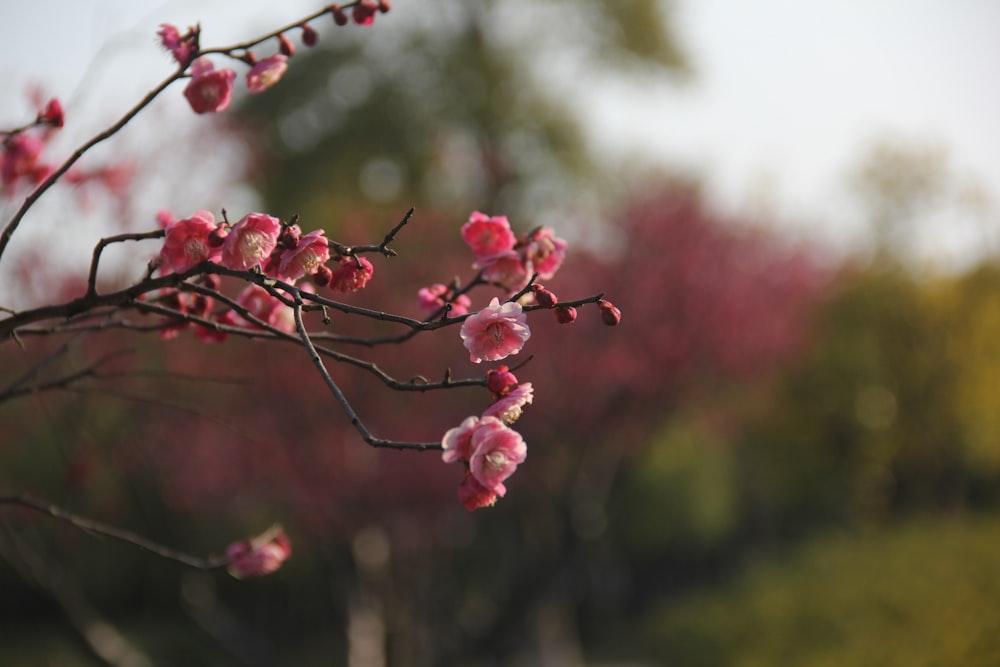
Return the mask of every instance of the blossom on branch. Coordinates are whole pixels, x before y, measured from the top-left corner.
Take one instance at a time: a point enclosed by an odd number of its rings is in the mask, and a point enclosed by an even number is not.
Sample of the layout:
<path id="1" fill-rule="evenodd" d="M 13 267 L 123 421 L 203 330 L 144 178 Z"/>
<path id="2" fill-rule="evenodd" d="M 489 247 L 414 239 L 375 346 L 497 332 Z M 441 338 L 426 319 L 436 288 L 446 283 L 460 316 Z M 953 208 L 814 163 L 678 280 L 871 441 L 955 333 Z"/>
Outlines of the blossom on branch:
<path id="1" fill-rule="evenodd" d="M 219 112 L 228 108 L 232 97 L 233 85 L 236 75 L 235 71 L 228 69 L 216 70 L 210 60 L 203 57 L 195 60 L 191 67 L 192 77 L 183 92 L 193 110 L 198 114 Z"/>
<path id="2" fill-rule="evenodd" d="M 287 56 L 280 54 L 276 54 L 256 62 L 246 75 L 248 91 L 253 94 L 261 93 L 279 82 L 287 69 Z"/>
<path id="3" fill-rule="evenodd" d="M 224 266 L 236 270 L 247 270 L 264 262 L 276 247 L 281 228 L 280 222 L 277 218 L 261 213 L 250 213 L 235 224 L 223 243 L 221 259 Z"/>
<path id="4" fill-rule="evenodd" d="M 280 525 L 276 525 L 264 533 L 254 538 L 234 543 L 228 546 L 226 550 L 228 572 L 237 579 L 267 575 L 277 570 L 291 556 L 291 542 Z"/>
<path id="5" fill-rule="evenodd" d="M 311 232 L 297 239 L 295 247 L 284 250 L 281 255 L 278 271 L 281 277 L 290 282 L 294 281 L 304 276 L 313 274 L 319 266 L 323 265 L 330 259 L 329 242 L 324 236 L 324 230 L 319 229 Z"/>
<path id="6" fill-rule="evenodd" d="M 475 210 L 470 216 L 468 222 L 461 227 L 461 235 L 463 239 L 470 248 L 478 261 L 504 253 L 513 249 L 516 242 L 515 236 L 506 217 L 502 216 L 491 217 Z"/>
<path id="7" fill-rule="evenodd" d="M 567 241 L 554 236 L 554 232 L 551 228 L 542 226 L 527 236 L 524 242 L 523 252 L 526 260 L 533 267 L 533 271 L 538 273 L 541 280 L 548 280 L 552 279 L 564 260 L 566 255 Z"/>
<path id="8" fill-rule="evenodd" d="M 501 305 L 495 296 L 486 308 L 467 318 L 463 324 L 460 333 L 463 343 L 470 353 L 470 360 L 475 363 L 485 361 L 497 361 L 513 354 L 517 354 L 531 335 L 521 305 L 515 302 L 506 302 Z"/>
<path id="9" fill-rule="evenodd" d="M 217 226 L 212 213 L 204 210 L 194 212 L 190 218 L 170 221 L 166 226 L 166 234 L 164 244 L 160 254 L 161 266 L 178 273 L 186 271 L 204 261 L 217 261 L 221 254 L 221 248 L 212 247 L 208 239 Z"/>
<path id="10" fill-rule="evenodd" d="M 171 52 L 175 60 L 181 65 L 185 64 L 194 53 L 197 47 L 197 42 L 196 31 L 192 29 L 186 35 L 182 36 L 177 28 L 170 24 L 161 24 L 160 29 L 157 33 L 160 39 L 160 43 L 162 47 Z"/>
<path id="11" fill-rule="evenodd" d="M 451 288 L 441 283 L 436 283 L 418 290 L 418 301 L 421 309 L 429 313 L 434 313 L 447 304 L 452 304 L 448 315 L 455 317 L 467 314 L 471 305 L 471 299 L 466 295 L 462 293 L 449 302 L 447 298 Z"/>
<path id="12" fill-rule="evenodd" d="M 373 275 L 374 268 L 370 261 L 362 257 L 340 257 L 341 266 L 332 272 L 330 287 L 345 293 L 352 293 L 364 288 Z"/>
<path id="13" fill-rule="evenodd" d="M 503 482 L 512 475 L 518 465 L 526 459 L 527 449 L 522 437 L 497 418 L 489 416 L 478 418 L 473 416 L 465 419 L 460 426 L 449 430 L 442 439 L 443 453 L 442 457 L 445 462 L 462 462 L 466 464 L 466 476 L 458 491 L 459 497 L 464 506 L 470 510 L 494 504 L 497 498 L 505 495 L 506 488 Z"/>
<path id="14" fill-rule="evenodd" d="M 512 424 L 520 418 L 524 406 L 533 402 L 533 390 L 532 383 L 526 382 L 518 385 L 508 393 L 497 400 L 483 412 L 483 417 L 495 417 L 508 424 Z"/>

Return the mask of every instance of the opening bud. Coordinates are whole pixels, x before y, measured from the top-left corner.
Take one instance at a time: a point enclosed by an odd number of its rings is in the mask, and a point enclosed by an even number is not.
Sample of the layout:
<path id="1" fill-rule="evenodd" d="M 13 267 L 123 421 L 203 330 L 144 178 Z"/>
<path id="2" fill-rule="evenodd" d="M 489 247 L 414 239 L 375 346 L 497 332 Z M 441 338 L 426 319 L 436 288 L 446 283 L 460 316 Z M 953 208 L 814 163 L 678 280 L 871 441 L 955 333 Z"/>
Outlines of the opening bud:
<path id="1" fill-rule="evenodd" d="M 487 388 L 491 391 L 495 398 L 499 398 L 506 395 L 518 385 L 518 380 L 506 365 L 502 365 L 488 371 L 486 381 Z"/>

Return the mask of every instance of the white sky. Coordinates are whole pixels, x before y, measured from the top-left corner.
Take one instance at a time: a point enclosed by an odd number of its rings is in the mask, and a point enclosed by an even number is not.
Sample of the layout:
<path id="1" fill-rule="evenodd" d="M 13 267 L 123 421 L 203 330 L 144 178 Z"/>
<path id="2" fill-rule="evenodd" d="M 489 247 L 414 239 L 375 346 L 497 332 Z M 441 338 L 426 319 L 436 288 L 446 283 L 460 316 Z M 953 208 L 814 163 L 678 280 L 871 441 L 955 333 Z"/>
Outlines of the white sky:
<path id="1" fill-rule="evenodd" d="M 857 209 L 846 184 L 847 175 L 876 140 L 887 138 L 946 150 L 958 187 L 980 186 L 985 194 L 986 212 L 955 211 L 933 218 L 917 240 L 917 247 L 941 264 L 962 263 L 984 248 L 996 251 L 1000 173 L 1000 5 L 993 0 L 889 0 L 805 2 L 790 0 L 675 0 L 675 27 L 696 74 L 690 85 L 650 81 L 638 91 L 626 82 L 603 82 L 580 100 L 597 149 L 611 161 L 643 159 L 670 164 L 701 176 L 721 207 L 737 210 L 765 209 L 790 230 L 845 244 L 857 239 Z M 160 3 L 124 0 L 37 0 L 0 3 L 0 76 L 5 83 L 0 102 L 0 126 L 13 125 L 30 114 L 20 93 L 29 81 L 40 82 L 49 93 L 103 112 L 103 124 L 172 70 L 170 62 L 155 46 L 154 30 L 161 21 L 184 27 L 200 20 L 206 46 L 230 43 L 297 18 L 324 2 L 243 0 L 177 0 Z M 420 4 L 397 0 L 394 12 L 382 20 L 402 20 Z M 85 87 L 76 88 L 100 49 L 109 42 Z M 82 139 L 100 128 L 76 128 Z"/>

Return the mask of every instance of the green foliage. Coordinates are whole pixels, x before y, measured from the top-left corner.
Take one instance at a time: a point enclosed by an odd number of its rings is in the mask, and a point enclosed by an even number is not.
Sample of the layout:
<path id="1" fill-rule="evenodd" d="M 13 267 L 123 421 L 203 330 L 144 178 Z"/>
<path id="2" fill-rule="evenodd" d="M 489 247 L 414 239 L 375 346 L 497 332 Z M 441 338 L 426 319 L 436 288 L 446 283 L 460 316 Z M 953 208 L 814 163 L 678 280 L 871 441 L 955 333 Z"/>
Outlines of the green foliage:
<path id="1" fill-rule="evenodd" d="M 791 554 L 774 557 L 763 555 L 738 578 L 713 590 L 665 601 L 644 625 L 649 653 L 667 664 L 755 667 L 760 666 L 906 665 L 912 667 L 939 665 L 994 665 L 1000 653 L 1000 614 L 995 603 L 1000 592 L 1000 561 L 994 556 L 1000 540 L 1000 517 L 938 518 L 911 523 L 879 534 L 833 535 L 820 538 Z"/>

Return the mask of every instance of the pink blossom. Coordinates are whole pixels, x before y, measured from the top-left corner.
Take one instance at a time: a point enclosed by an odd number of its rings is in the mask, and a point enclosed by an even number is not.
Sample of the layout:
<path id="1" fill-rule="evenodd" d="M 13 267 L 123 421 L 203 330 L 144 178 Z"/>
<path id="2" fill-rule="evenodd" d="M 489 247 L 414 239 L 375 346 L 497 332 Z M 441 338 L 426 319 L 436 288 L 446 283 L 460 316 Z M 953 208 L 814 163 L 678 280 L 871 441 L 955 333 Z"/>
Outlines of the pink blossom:
<path id="1" fill-rule="evenodd" d="M 505 396 L 518 385 L 518 381 L 516 377 L 509 369 L 506 365 L 501 365 L 494 369 L 490 369 L 487 373 L 486 380 L 486 386 L 492 393 L 495 399 Z"/>
<path id="2" fill-rule="evenodd" d="M 176 220 L 170 210 L 162 209 L 156 213 L 156 219 L 161 228 L 166 229 L 170 224 Z"/>
<path id="3" fill-rule="evenodd" d="M 209 237 L 216 227 L 213 214 L 208 211 L 201 210 L 195 212 L 190 218 L 172 221 L 167 224 L 165 241 L 160 253 L 161 263 L 172 272 L 181 273 L 205 261 L 218 261 L 221 249 L 210 247 Z"/>
<path id="4" fill-rule="evenodd" d="M 493 506 L 497 500 L 498 494 L 494 491 L 481 485 L 467 470 L 466 476 L 458 489 L 458 496 L 463 505 L 470 511 L 481 508 Z"/>
<path id="5" fill-rule="evenodd" d="M 276 54 L 258 61 L 246 74 L 248 92 L 254 94 L 262 92 L 279 82 L 287 69 L 288 56 L 281 54 Z"/>
<path id="6" fill-rule="evenodd" d="M 355 292 L 363 288 L 372 277 L 374 270 L 370 261 L 362 257 L 340 257 L 341 266 L 333 271 L 330 283 L 331 287 L 345 293 Z"/>
<path id="7" fill-rule="evenodd" d="M 448 430 L 442 438 L 443 453 L 442 458 L 444 462 L 449 463 L 459 461 L 469 461 L 472 455 L 472 435 L 481 420 L 473 415 L 463 421 L 459 426 Z"/>
<path id="8" fill-rule="evenodd" d="M 230 104 L 236 72 L 230 69 L 215 70 L 211 61 L 203 57 L 195 60 L 191 67 L 192 77 L 183 92 L 193 110 L 198 114 L 219 112 L 225 110 Z"/>
<path id="9" fill-rule="evenodd" d="M 442 283 L 436 283 L 428 287 L 421 288 L 418 292 L 419 305 L 425 312 L 432 313 L 437 311 L 447 303 L 446 298 L 451 289 Z M 466 294 L 460 294 L 451 301 L 450 316 L 455 317 L 467 314 L 471 305 L 471 300 Z"/>
<path id="10" fill-rule="evenodd" d="M 516 469 L 517 465 L 525 460 L 527 452 L 526 444 L 520 434 L 510 428 L 499 420 L 492 417 L 483 417 L 479 422 L 471 437 L 473 451 L 469 461 L 469 468 L 473 477 L 483 486 L 501 496 L 505 495 L 506 489 L 503 483 Z"/>
<path id="11" fill-rule="evenodd" d="M 294 248 L 282 251 L 279 267 L 279 274 L 288 281 L 294 281 L 305 275 L 312 275 L 318 267 L 330 260 L 329 241 L 323 236 L 324 230 L 319 229 L 311 232 L 299 238 Z"/>
<path id="12" fill-rule="evenodd" d="M 160 38 L 160 44 L 166 49 L 171 52 L 175 60 L 180 64 L 185 64 L 194 52 L 196 46 L 192 31 L 188 35 L 182 37 L 179 31 L 175 26 L 168 24 L 160 24 L 160 30 L 156 33 Z"/>
<path id="13" fill-rule="evenodd" d="M 8 137 L 0 145 L 0 182 L 3 186 L 8 187 L 15 185 L 18 180 L 26 180 L 34 184 L 40 183 L 51 171 L 51 167 L 40 163 L 39 159 L 45 144 L 40 138 L 22 132 Z"/>
<path id="14" fill-rule="evenodd" d="M 228 572 L 237 579 L 267 575 L 277 570 L 291 556 L 291 543 L 281 527 L 276 525 L 264 533 L 252 539 L 233 543 L 226 548 L 226 555 L 228 562 Z"/>
<path id="15" fill-rule="evenodd" d="M 547 227 L 542 227 L 527 237 L 523 250 L 526 262 L 530 262 L 534 272 L 538 272 L 540 280 L 551 280 L 565 259 L 567 244 L 564 240 L 554 236 L 554 231 Z"/>
<path id="16" fill-rule="evenodd" d="M 480 212 L 476 211 L 470 215 L 469 221 L 461 229 L 462 238 L 470 247 L 477 260 L 499 255 L 513 249 L 516 241 L 508 220 L 505 216 L 490 217 Z"/>
<path id="17" fill-rule="evenodd" d="M 261 213 L 250 213 L 235 224 L 223 243 L 221 257 L 223 266 L 236 270 L 246 270 L 264 262 L 276 247 L 281 228 L 280 222 L 277 218 Z"/>
<path id="18" fill-rule="evenodd" d="M 57 98 L 51 98 L 47 103 L 45 109 L 38 114 L 37 121 L 48 125 L 55 128 L 62 128 L 64 125 L 65 117 L 63 108 L 60 102 Z"/>
<path id="19" fill-rule="evenodd" d="M 532 383 L 527 382 L 519 385 L 504 396 L 495 401 L 492 405 L 483 412 L 483 417 L 495 417 L 508 424 L 512 424 L 520 418 L 524 406 L 533 402 L 533 390 Z"/>
<path id="20" fill-rule="evenodd" d="M 507 251 L 502 253 L 480 259 L 476 262 L 475 267 L 482 270 L 482 276 L 484 280 L 501 285 L 512 293 L 518 291 L 527 284 L 530 279 L 532 271 L 530 264 L 526 264 L 518 253 L 514 251 Z"/>
<path id="21" fill-rule="evenodd" d="M 255 318 L 278 330 L 290 333 L 296 331 L 293 309 L 262 287 L 255 284 L 249 284 L 240 294 L 237 298 L 237 302 L 247 310 Z"/>
<path id="22" fill-rule="evenodd" d="M 476 364 L 485 360 L 496 361 L 519 352 L 531 335 L 521 305 L 515 302 L 506 302 L 501 306 L 495 296 L 488 306 L 476 314 L 468 317 L 462 325 L 460 333 L 463 343 L 470 353 L 470 360 Z"/>

